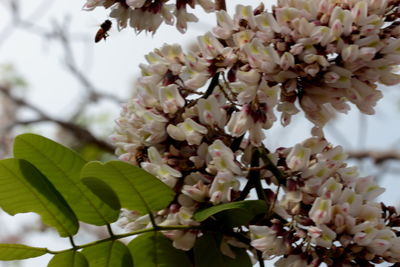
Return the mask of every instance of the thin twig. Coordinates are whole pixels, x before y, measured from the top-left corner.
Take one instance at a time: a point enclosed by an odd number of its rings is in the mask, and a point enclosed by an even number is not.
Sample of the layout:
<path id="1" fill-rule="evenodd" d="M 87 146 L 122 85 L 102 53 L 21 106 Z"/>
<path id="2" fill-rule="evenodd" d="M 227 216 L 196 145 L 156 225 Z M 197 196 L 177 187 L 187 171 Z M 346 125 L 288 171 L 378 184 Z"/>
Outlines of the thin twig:
<path id="1" fill-rule="evenodd" d="M 371 159 L 374 163 L 378 165 L 383 163 L 386 161 L 391 160 L 395 160 L 399 161 L 400 159 L 400 152 L 398 151 L 393 150 L 381 151 L 365 150 L 361 150 L 359 151 L 353 151 L 347 152 L 349 158 L 358 160 Z"/>
<path id="2" fill-rule="evenodd" d="M 215 2 L 216 6 L 216 10 L 226 10 L 224 11 L 228 10 L 226 8 L 226 4 L 225 0 L 216 0 Z"/>
<path id="3" fill-rule="evenodd" d="M 21 121 L 17 121 L 12 125 L 8 128 L 12 128 L 19 125 L 26 125 L 45 122 L 52 122 L 60 126 L 71 133 L 76 138 L 81 141 L 89 143 L 94 144 L 105 151 L 113 154 L 115 150 L 113 146 L 104 141 L 97 138 L 88 130 L 72 122 L 62 120 L 51 117 L 35 106 L 21 98 L 12 95 L 8 89 L 4 87 L 0 87 L 0 92 L 5 96 L 15 103 L 16 105 L 27 108 L 35 112 L 38 116 L 38 118 L 30 120 Z"/>

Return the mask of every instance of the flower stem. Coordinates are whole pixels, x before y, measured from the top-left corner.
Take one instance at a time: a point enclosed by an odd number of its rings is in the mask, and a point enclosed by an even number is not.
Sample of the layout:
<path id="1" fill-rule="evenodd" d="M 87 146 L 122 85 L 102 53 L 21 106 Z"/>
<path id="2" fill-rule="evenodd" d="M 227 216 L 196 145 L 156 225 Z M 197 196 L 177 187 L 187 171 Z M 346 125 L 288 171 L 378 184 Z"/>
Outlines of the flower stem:
<path id="1" fill-rule="evenodd" d="M 281 172 L 274 164 L 268 156 L 268 152 L 266 148 L 262 147 L 261 146 L 258 150 L 260 154 L 261 159 L 263 160 L 266 165 L 266 168 L 270 171 L 271 171 L 274 176 L 275 176 L 279 183 L 280 184 L 286 184 L 286 180 Z"/>
<path id="2" fill-rule="evenodd" d="M 255 167 L 259 167 L 260 152 L 256 149 L 253 150 L 251 161 L 251 168 L 247 176 L 248 181 L 241 193 L 241 194 L 238 200 L 244 200 L 249 193 L 252 187 L 253 189 L 253 186 L 256 190 L 257 195 L 258 199 L 262 200 L 267 201 L 264 190 L 261 183 L 260 173 L 260 169 L 259 169 Z"/>
<path id="3" fill-rule="evenodd" d="M 73 247 L 69 249 L 57 251 L 47 250 L 47 253 L 54 254 L 59 254 L 64 252 L 77 250 L 88 247 L 96 245 L 102 243 L 110 241 L 124 238 L 149 232 L 156 231 L 177 230 L 182 230 L 199 229 L 202 227 L 196 226 L 181 225 L 177 225 L 175 226 L 158 226 L 139 230 L 123 234 L 115 235 L 112 236 L 101 240 L 99 240 L 82 245 L 77 245 L 73 244 L 73 241 L 72 241 Z M 72 236 L 71 238 L 70 236 L 70 240 L 72 240 Z"/>
<path id="4" fill-rule="evenodd" d="M 217 0 L 215 1 L 216 5 L 216 10 L 226 10 L 224 11 L 228 10 L 226 8 L 226 4 L 225 0 Z"/>

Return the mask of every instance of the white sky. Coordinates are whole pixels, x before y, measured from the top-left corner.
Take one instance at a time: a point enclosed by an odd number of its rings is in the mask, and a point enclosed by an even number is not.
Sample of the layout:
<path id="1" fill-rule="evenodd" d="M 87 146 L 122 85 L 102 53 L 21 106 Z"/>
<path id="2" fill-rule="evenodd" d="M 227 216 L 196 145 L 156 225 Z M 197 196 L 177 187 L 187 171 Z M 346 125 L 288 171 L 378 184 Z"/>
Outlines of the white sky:
<path id="1" fill-rule="evenodd" d="M 50 27 L 55 20 L 61 22 L 66 15 L 70 16 L 72 32 L 88 34 L 89 41 L 77 43 L 73 48 L 79 64 L 93 82 L 97 88 L 118 94 L 122 99 L 127 99 L 134 77 L 139 71 L 138 64 L 144 61 L 143 55 L 165 43 L 179 43 L 184 45 L 189 43 L 197 36 L 212 28 L 215 20 L 213 15 L 205 14 L 201 11 L 196 12 L 200 18 L 201 22 L 197 24 L 190 24 L 188 32 L 184 35 L 178 33 L 176 29 L 170 26 L 164 26 L 153 36 L 143 33 L 136 37 L 132 29 L 126 29 L 122 32 L 112 31 L 107 41 L 96 44 L 92 41 L 100 23 L 107 18 L 108 11 L 99 8 L 92 12 L 86 12 L 81 10 L 84 1 L 78 0 L 65 1 L 48 0 L 53 3 L 47 13 L 42 17 L 36 18 L 36 22 L 45 27 Z M 4 5 L 7 0 L 0 0 L 0 64 L 12 63 L 29 84 L 29 89 L 26 93 L 29 99 L 44 110 L 61 118 L 69 113 L 70 107 L 78 103 L 81 89 L 79 85 L 65 69 L 62 63 L 62 48 L 53 41 L 47 41 L 25 30 L 16 29 L 6 39 L 2 40 L 4 31 L 10 30 L 10 23 L 7 9 Z M 360 146 L 358 142 L 360 135 L 364 136 L 365 141 L 364 148 L 381 149 L 395 148 L 400 149 L 400 128 L 399 124 L 400 106 L 400 93 L 398 88 L 385 88 L 385 98 L 378 103 L 376 116 L 364 116 L 367 124 L 367 131 L 359 133 L 360 116 L 358 111 L 352 112 L 347 116 L 340 116 L 335 124 L 335 129 L 345 136 L 352 149 Z M 299 116 L 293 118 L 295 123 L 283 130 L 278 126 L 267 134 L 269 147 L 290 146 L 308 137 L 311 124 Z M 387 193 L 382 199 L 393 205 L 398 203 L 400 199 L 397 191 L 400 186 L 400 177 L 387 176 L 382 183 L 387 189 Z M 52 249 L 61 249 L 65 246 L 58 242 L 59 238 L 39 233 L 28 240 L 31 245 L 48 247 Z M 7 231 L 12 231 L 18 221 L 35 221 L 31 215 L 20 215 L 13 217 L 0 217 L 1 234 Z M 26 17 L 39 5 L 41 1 L 22 0 L 22 17 Z M 49 257 L 40 258 L 24 261 L 23 266 L 45 266 Z M 235 4 L 242 2 L 255 6 L 261 1 L 251 0 L 228 0 L 231 14 Z M 118 115 L 119 109 L 114 106 L 103 105 L 98 108 L 110 113 L 111 118 Z M 328 128 L 326 135 L 331 137 L 330 141 L 340 145 L 346 143 Z M 93 109 L 94 114 L 98 111 Z"/>

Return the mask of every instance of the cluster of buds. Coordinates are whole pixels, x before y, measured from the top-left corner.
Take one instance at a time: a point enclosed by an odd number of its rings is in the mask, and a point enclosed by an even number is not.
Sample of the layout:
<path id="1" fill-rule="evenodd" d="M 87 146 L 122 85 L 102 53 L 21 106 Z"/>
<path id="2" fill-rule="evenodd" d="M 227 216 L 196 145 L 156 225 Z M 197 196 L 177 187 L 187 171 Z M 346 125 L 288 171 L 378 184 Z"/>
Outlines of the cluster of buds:
<path id="1" fill-rule="evenodd" d="M 373 201 L 383 190 L 368 177 L 359 178 L 356 169 L 345 166 L 346 157 L 341 147 L 333 147 L 325 141 L 321 129 L 337 112 L 346 112 L 351 101 L 363 113 L 372 114 L 376 103 L 382 96 L 376 84 L 394 85 L 400 82 L 400 75 L 393 73 L 400 62 L 400 35 L 398 2 L 386 0 L 352 1 L 300 0 L 282 0 L 269 13 L 261 6 L 254 10 L 249 6 L 238 5 L 232 18 L 224 11 L 217 12 L 218 27 L 198 38 L 198 46 L 185 54 L 179 45 L 165 45 L 146 56 L 147 64 L 141 64 L 142 75 L 137 81 L 135 94 L 124 106 L 112 139 L 120 159 L 142 167 L 175 190 L 177 196 L 171 206 L 154 214 L 157 223 L 161 225 L 199 225 L 191 216 L 200 208 L 244 199 L 249 192 L 240 190 L 240 180 L 258 168 L 258 178 L 266 181 L 272 187 L 261 189 L 270 205 L 269 218 L 250 226 L 251 246 L 263 252 L 264 259 L 282 255 L 286 256 L 276 264 L 283 266 L 305 262 L 317 265 L 321 262 L 330 263 L 333 253 L 343 252 L 342 264 L 362 264 L 366 262 L 399 261 L 400 241 L 393 227 L 395 212 L 390 213 Z M 292 116 L 301 110 L 315 126 L 313 137 L 296 146 L 269 154 L 263 144 L 266 130 L 272 127 L 277 118 L 275 114 L 279 112 L 283 126 L 289 125 Z M 165 231 L 177 249 L 190 250 L 200 232 L 196 231 Z M 123 222 L 127 228 L 136 229 L 150 225 L 149 217 L 126 211 Z M 116 9 L 131 8 L 130 4 L 145 1 L 118 1 Z M 86 8 L 109 4 L 117 1 L 88 1 Z M 272 163 L 275 171 L 267 170 Z M 272 191 L 277 187 L 285 192 Z M 262 161 L 260 149 L 264 152 Z"/>
<path id="2" fill-rule="evenodd" d="M 206 12 L 211 12 L 215 10 L 215 4 L 209 0 L 176 0 L 173 4 L 167 2 L 174 2 L 167 0 L 87 0 L 83 7 L 84 10 L 92 10 L 99 6 L 103 6 L 105 8 L 111 8 L 110 17 L 115 18 L 117 21 L 118 28 L 119 30 L 129 26 L 135 29 L 139 33 L 144 30 L 145 31 L 155 33 L 159 26 L 164 22 L 169 25 L 176 25 L 177 29 L 183 33 L 187 31 L 187 22 L 197 22 L 198 18 L 193 14 L 187 11 L 187 5 L 194 9 L 196 5 L 200 5 Z"/>
<path id="3" fill-rule="evenodd" d="M 270 190 L 269 199 L 280 219 L 273 219 L 261 226 L 255 225 L 249 227 L 252 234 L 252 246 L 262 251 L 265 259 L 282 255 L 301 255 L 296 260 L 305 262 L 304 266 L 312 262 L 317 267 L 322 261 L 331 266 L 333 257 L 337 266 L 367 266 L 367 263 L 394 262 L 400 261 L 400 239 L 397 227 L 399 226 L 398 216 L 392 207 L 388 208 L 374 200 L 385 191 L 374 182 L 372 177 L 359 177 L 356 167 L 348 167 L 345 162 L 346 156 L 340 146 L 332 147 L 324 138 L 314 136 L 291 148 L 282 148 L 268 156 L 275 162 L 284 180 L 279 181 L 272 174 L 267 172 L 260 176 L 270 183 L 274 183 L 283 189 L 284 193 L 280 196 Z M 290 258 L 284 258 L 283 263 Z"/>

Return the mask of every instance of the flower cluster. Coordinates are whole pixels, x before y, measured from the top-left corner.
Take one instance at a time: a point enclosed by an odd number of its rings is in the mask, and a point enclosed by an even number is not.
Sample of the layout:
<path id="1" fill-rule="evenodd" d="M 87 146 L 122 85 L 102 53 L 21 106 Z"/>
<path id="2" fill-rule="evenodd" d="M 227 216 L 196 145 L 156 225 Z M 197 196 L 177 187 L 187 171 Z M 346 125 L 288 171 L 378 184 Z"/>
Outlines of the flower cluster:
<path id="1" fill-rule="evenodd" d="M 145 31 L 154 33 L 164 21 L 167 25 L 172 25 L 176 24 L 177 29 L 183 33 L 187 31 L 187 22 L 197 22 L 198 18 L 193 14 L 187 11 L 187 5 L 195 9 L 195 5 L 199 5 L 207 12 L 211 12 L 215 10 L 215 4 L 209 0 L 176 0 L 174 4 L 169 4 L 170 0 L 87 0 L 83 7 L 84 10 L 92 10 L 99 6 L 103 6 L 105 8 L 111 8 L 110 17 L 115 18 L 117 21 L 118 29 L 122 29 L 128 26 L 128 24 L 138 32 Z"/>
<path id="2" fill-rule="evenodd" d="M 396 64 L 400 64 L 400 34 L 398 1 L 373 0 L 365 1 L 283 0 L 269 13 L 261 6 L 254 10 L 249 6 L 238 5 L 232 18 L 224 10 L 217 13 L 218 26 L 198 39 L 198 46 L 185 54 L 179 45 L 165 45 L 146 56 L 147 64 L 140 64 L 142 75 L 137 81 L 135 94 L 124 106 L 112 138 L 121 159 L 140 166 L 174 189 L 177 196 L 168 208 L 153 214 L 158 225 L 200 225 L 191 217 L 199 208 L 246 199 L 249 192 L 240 189 L 240 179 L 248 178 L 247 186 L 252 178 L 267 181 L 269 188 L 258 188 L 258 196 L 269 203 L 268 219 L 250 226 L 251 246 L 263 252 L 264 258 L 285 255 L 277 264 L 281 266 L 328 263 L 334 252 L 343 256 L 339 260 L 344 264 L 363 264 L 370 261 L 399 261 L 400 240 L 392 226 L 396 226 L 397 213 L 373 201 L 383 190 L 373 182 L 371 177 L 359 178 L 355 168 L 347 167 L 342 147 L 331 147 L 324 138 L 321 129 L 333 116 L 336 111 L 345 112 L 349 109 L 348 101 L 354 104 L 364 113 L 372 114 L 376 103 L 382 95 L 376 84 L 394 85 L 400 82 L 400 76 L 394 73 Z M 282 125 L 290 124 L 291 116 L 301 111 L 315 124 L 313 137 L 291 148 L 279 149 L 272 154 L 264 147 L 265 131 L 273 126 L 279 111 Z M 200 230 L 180 231 L 176 230 L 163 233 L 172 240 L 175 247 L 185 250 L 192 249 Z M 123 223 L 129 230 L 145 227 L 151 222 L 149 217 L 126 211 Z M 112 6 L 116 1 L 87 1 L 87 9 L 98 5 Z M 119 1 L 114 8 L 131 8 L 131 4 L 145 1 Z"/>
<path id="3" fill-rule="evenodd" d="M 334 147 L 327 143 L 324 138 L 314 136 L 291 148 L 278 150 L 269 157 L 277 159 L 277 166 L 286 180 L 278 185 L 284 189 L 283 197 L 278 201 L 278 195 L 271 194 L 276 212 L 281 216 L 281 220 L 272 220 L 269 226 L 249 226 L 252 234 L 252 246 L 262 251 L 265 259 L 281 255 L 304 255 L 299 261 L 313 261 L 324 262 L 331 266 L 332 253 L 340 253 L 335 259 L 335 263 L 342 267 L 346 264 L 360 264 L 365 260 L 377 263 L 383 261 L 396 262 L 400 261 L 400 237 L 393 226 L 399 226 L 398 220 L 393 209 L 390 213 L 386 213 L 387 208 L 374 201 L 385 190 L 373 182 L 373 177 L 359 177 L 356 167 L 348 167 L 344 161 L 346 156 L 340 146 Z M 276 178 L 270 174 L 262 175 L 268 181 L 277 183 Z"/>

